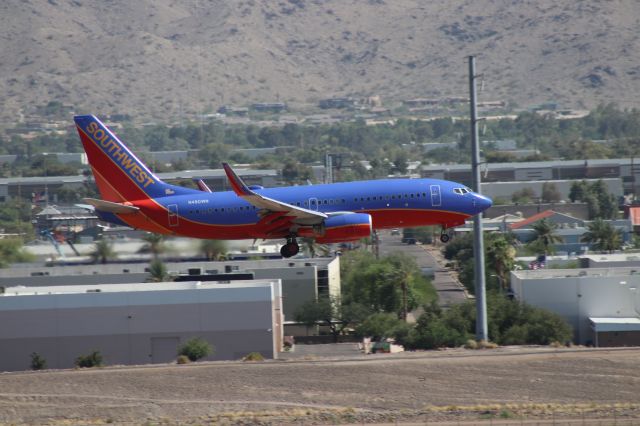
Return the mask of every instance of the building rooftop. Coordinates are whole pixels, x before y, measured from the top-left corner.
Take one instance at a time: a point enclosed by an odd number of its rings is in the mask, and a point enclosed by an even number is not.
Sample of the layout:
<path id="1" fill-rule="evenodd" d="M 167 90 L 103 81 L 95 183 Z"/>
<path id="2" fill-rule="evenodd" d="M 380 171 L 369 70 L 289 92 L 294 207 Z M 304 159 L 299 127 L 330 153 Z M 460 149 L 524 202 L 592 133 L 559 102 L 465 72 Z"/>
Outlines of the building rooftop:
<path id="1" fill-rule="evenodd" d="M 596 332 L 609 332 L 632 331 L 640 330 L 640 318 L 636 317 L 624 317 L 620 318 L 602 317 L 588 317 L 591 323 Z"/>
<path id="2" fill-rule="evenodd" d="M 57 286 L 31 287 L 7 287 L 0 297 L 32 296 L 39 295 L 70 294 L 101 293 L 126 293 L 131 292 L 189 290 L 229 288 L 250 288 L 263 287 L 268 285 L 277 280 L 271 279 L 261 279 L 263 280 L 234 281 L 230 283 L 204 282 L 198 281 L 147 283 L 125 284 L 91 285 Z"/>
<path id="3" fill-rule="evenodd" d="M 640 262 L 640 253 L 616 253 L 610 254 L 606 253 L 600 254 L 592 254 L 594 253 L 578 256 L 582 258 L 590 259 L 597 262 L 598 261 L 616 262 L 623 261 L 636 261 Z"/>
<path id="4" fill-rule="evenodd" d="M 640 281 L 640 268 L 636 267 L 617 267 L 613 268 L 597 268 L 575 269 L 548 269 L 526 270 L 515 270 L 511 272 L 519 279 L 546 279 L 569 278 L 598 277 L 628 277 L 632 276 L 637 277 Z M 621 283 L 627 283 L 623 279 Z"/>
<path id="5" fill-rule="evenodd" d="M 512 229 L 519 229 L 536 222 L 554 215 L 556 212 L 552 210 L 547 210 L 536 214 L 530 217 L 512 224 L 508 226 Z"/>
<path id="6" fill-rule="evenodd" d="M 609 166 L 614 167 L 624 165 L 632 165 L 632 160 L 629 158 L 620 158 L 618 159 L 601 159 L 579 160 L 558 160 L 530 162 L 517 162 L 495 163 L 487 164 L 488 170 L 506 170 L 532 168 L 567 167 L 596 167 Z M 433 164 L 422 166 L 422 170 L 471 170 L 471 164 Z"/>
<path id="7" fill-rule="evenodd" d="M 326 268 L 328 264 L 336 260 L 336 257 L 316 257 L 316 258 L 252 260 L 201 261 L 185 262 L 165 262 L 166 267 L 170 272 L 185 273 L 192 268 L 200 268 L 204 274 L 211 270 L 216 270 L 218 274 L 224 272 L 226 266 L 237 266 L 239 271 L 248 271 L 260 269 L 278 268 L 307 267 L 317 266 L 319 269 Z M 145 273 L 148 266 L 147 262 L 135 263 L 119 263 L 115 261 L 105 264 L 86 264 L 50 267 L 42 265 L 27 267 L 17 267 L 0 269 L 0 279 L 36 276 L 103 275 L 129 273 Z M 131 242 L 131 247 L 127 247 L 127 244 L 116 242 L 116 249 L 120 252 L 130 250 L 137 251 L 143 242 Z M 54 249 L 49 243 L 41 245 L 50 251 Z M 185 245 L 177 245 L 183 251 L 188 250 Z M 189 243 L 188 239 L 184 239 L 185 244 Z"/>

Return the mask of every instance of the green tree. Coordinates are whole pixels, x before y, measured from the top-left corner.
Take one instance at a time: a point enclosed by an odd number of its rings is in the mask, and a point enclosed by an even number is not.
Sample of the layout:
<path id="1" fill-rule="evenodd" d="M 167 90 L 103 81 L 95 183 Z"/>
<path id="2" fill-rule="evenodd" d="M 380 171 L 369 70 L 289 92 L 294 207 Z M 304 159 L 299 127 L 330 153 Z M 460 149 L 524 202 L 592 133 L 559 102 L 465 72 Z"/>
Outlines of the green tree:
<path id="1" fill-rule="evenodd" d="M 152 282 L 164 282 L 169 281 L 170 277 L 165 264 L 161 260 L 156 258 L 151 261 L 149 265 L 149 276 L 148 280 Z"/>
<path id="2" fill-rule="evenodd" d="M 35 352 L 34 351 L 31 355 L 31 359 L 30 366 L 32 370 L 42 370 L 47 368 L 47 364 L 46 359 L 39 354 Z"/>
<path id="3" fill-rule="evenodd" d="M 311 170 L 306 166 L 300 164 L 291 160 L 285 161 L 282 171 L 282 176 L 284 180 L 291 184 L 295 182 L 303 182 L 311 178 Z"/>
<path id="4" fill-rule="evenodd" d="M 165 239 L 164 235 L 156 233 L 148 232 L 141 238 L 145 243 L 139 250 L 140 253 L 152 253 L 153 258 L 157 260 L 159 256 L 165 249 L 164 243 Z"/>
<path id="5" fill-rule="evenodd" d="M 230 156 L 230 151 L 228 146 L 218 143 L 213 144 L 209 144 L 200 151 L 200 159 L 208 166 L 214 168 L 219 168 L 222 162 L 228 160 Z"/>
<path id="6" fill-rule="evenodd" d="M 298 309 L 294 313 L 294 320 L 305 325 L 308 328 L 317 324 L 320 324 L 328 327 L 336 343 L 338 340 L 338 336 L 342 334 L 347 327 L 355 326 L 366 318 L 371 312 L 368 308 L 361 304 L 354 302 L 347 304 L 343 304 L 340 298 L 330 297 L 332 298 L 323 298 L 316 301 L 312 300 L 305 303 Z"/>
<path id="7" fill-rule="evenodd" d="M 406 322 L 398 319 L 396 315 L 388 313 L 376 313 L 366 318 L 361 324 L 356 327 L 356 335 L 364 337 L 370 337 L 375 341 L 380 341 L 386 338 L 392 338 L 399 334 L 404 335 L 408 334 L 408 329 L 406 326 Z"/>
<path id="8" fill-rule="evenodd" d="M 488 328 L 491 340 L 499 344 L 532 344 L 547 345 L 553 342 L 567 343 L 572 339 L 572 329 L 561 317 L 554 313 L 503 297 L 493 292 L 488 292 L 487 297 Z M 461 346 L 468 339 L 472 339 L 475 333 L 475 302 L 468 301 L 444 311 L 434 307 L 425 307 L 425 312 L 418 320 L 414 328 L 410 331 L 405 344 L 408 348 L 419 349 L 431 349 L 439 347 Z"/>
<path id="9" fill-rule="evenodd" d="M 487 287 L 491 289 L 491 284 L 495 285 L 495 281 L 488 278 L 493 275 L 500 277 L 499 281 L 503 286 L 508 287 L 509 272 L 514 266 L 514 262 L 515 250 L 513 246 L 514 237 L 509 234 L 505 234 L 490 233 L 485 236 L 486 282 L 489 283 Z M 475 290 L 473 240 L 473 234 L 469 233 L 451 240 L 443 249 L 444 257 L 455 262 L 456 269 L 458 270 L 458 276 L 460 281 L 472 295 Z"/>
<path id="10" fill-rule="evenodd" d="M 31 254 L 25 251 L 23 247 L 23 241 L 19 238 L 9 238 L 5 239 L 0 239 L 0 268 L 5 268 L 14 263 L 33 261 L 35 257 Z"/>
<path id="11" fill-rule="evenodd" d="M 76 367 L 81 368 L 86 368 L 99 367 L 103 366 L 103 358 L 100 352 L 96 350 L 94 350 L 87 355 L 82 355 L 76 358 L 75 363 Z"/>
<path id="12" fill-rule="evenodd" d="M 562 196 L 554 183 L 550 182 L 544 182 L 542 186 L 541 194 L 541 198 L 542 202 L 547 203 L 554 203 L 559 202 L 562 198 Z"/>
<path id="13" fill-rule="evenodd" d="M 406 310 L 410 311 L 424 303 L 428 303 L 436 298 L 436 294 L 430 282 L 424 278 L 414 259 L 407 256 L 397 255 L 387 256 L 377 260 L 372 253 L 360 251 L 353 251 L 342 255 L 341 260 L 341 270 L 343 288 L 342 292 L 345 303 L 359 302 L 374 312 L 388 312 L 403 316 L 406 300 Z"/>
<path id="14" fill-rule="evenodd" d="M 393 160 L 394 166 L 394 171 L 395 171 L 401 174 L 406 174 L 408 167 L 408 160 L 409 162 L 408 156 L 405 150 L 401 149 L 396 152 Z"/>
<path id="15" fill-rule="evenodd" d="M 613 227 L 611 223 L 607 222 L 602 219 L 596 219 L 587 225 L 588 231 L 582 236 L 581 241 L 582 241 L 592 244 L 596 250 L 607 251 L 611 253 L 622 248 L 623 240 L 622 231 Z"/>
<path id="16" fill-rule="evenodd" d="M 387 278 L 400 288 L 401 294 L 401 308 L 399 316 L 404 321 L 406 321 L 409 308 L 409 287 L 412 281 L 414 272 L 410 266 L 404 265 L 398 262 L 388 273 Z"/>
<path id="17" fill-rule="evenodd" d="M 434 349 L 442 347 L 453 347 L 460 346 L 468 340 L 472 335 L 470 332 L 462 332 L 452 327 L 448 326 L 442 317 L 430 317 L 423 315 L 418 320 L 413 330 L 411 330 L 404 345 L 411 349 Z"/>
<path id="18" fill-rule="evenodd" d="M 512 195 L 512 202 L 518 204 L 524 204 L 531 203 L 536 197 L 535 191 L 532 188 L 526 187 L 516 191 Z"/>
<path id="19" fill-rule="evenodd" d="M 564 240 L 556 234 L 557 225 L 549 221 L 545 218 L 535 223 L 532 228 L 535 233 L 535 238 L 526 245 L 533 251 L 546 254 L 555 253 L 555 244 L 560 243 Z"/>
<path id="20" fill-rule="evenodd" d="M 205 256 L 207 260 L 219 260 L 223 258 L 227 253 L 227 249 L 225 241 L 221 240 L 208 240 L 201 240 L 200 247 L 200 252 Z"/>
<path id="21" fill-rule="evenodd" d="M 512 243 L 502 234 L 493 233 L 488 235 L 486 247 L 486 262 L 493 267 L 492 268 L 500 279 L 500 284 L 507 289 L 509 288 L 509 273 L 514 267 L 516 250 Z"/>
<path id="22" fill-rule="evenodd" d="M 210 355 L 214 354 L 214 348 L 209 342 L 202 338 L 192 338 L 187 341 L 178 348 L 177 354 L 178 356 L 183 355 L 189 358 L 190 361 L 194 362 Z"/>
<path id="23" fill-rule="evenodd" d="M 583 180 L 580 182 L 574 182 L 571 187 L 569 197 L 572 202 L 579 201 L 586 202 L 590 219 L 602 218 L 605 219 L 615 219 L 618 215 L 618 204 L 614 195 L 609 193 L 603 181 L 599 180 L 591 184 Z"/>
<path id="24" fill-rule="evenodd" d="M 117 257 L 117 255 L 113 248 L 113 244 L 108 240 L 103 237 L 95 242 L 94 249 L 90 255 L 94 263 L 99 263 L 106 264 L 108 261 Z"/>
<path id="25" fill-rule="evenodd" d="M 589 189 L 588 183 L 584 180 L 580 181 L 574 181 L 571 186 L 570 189 L 569 197 L 572 202 L 583 201 Z"/>

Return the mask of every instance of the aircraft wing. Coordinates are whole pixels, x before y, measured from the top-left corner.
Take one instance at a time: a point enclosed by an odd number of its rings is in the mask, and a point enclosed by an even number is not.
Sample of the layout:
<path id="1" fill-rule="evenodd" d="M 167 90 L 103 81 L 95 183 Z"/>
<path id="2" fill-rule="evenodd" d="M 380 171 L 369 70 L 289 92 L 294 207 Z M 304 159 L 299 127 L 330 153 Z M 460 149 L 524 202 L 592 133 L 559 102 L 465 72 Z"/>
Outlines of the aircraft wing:
<path id="1" fill-rule="evenodd" d="M 112 213 L 125 214 L 130 214 L 138 212 L 139 208 L 134 206 L 111 202 L 97 199 L 89 198 L 85 198 L 81 200 L 101 211 Z"/>
<path id="2" fill-rule="evenodd" d="M 261 195 L 248 188 L 247 186 L 227 163 L 222 163 L 224 169 L 234 191 L 237 195 L 256 207 L 272 212 L 281 212 L 298 219 L 303 219 L 308 220 L 313 223 L 320 223 L 329 216 L 321 212 L 306 209 L 286 203 L 267 197 Z"/>

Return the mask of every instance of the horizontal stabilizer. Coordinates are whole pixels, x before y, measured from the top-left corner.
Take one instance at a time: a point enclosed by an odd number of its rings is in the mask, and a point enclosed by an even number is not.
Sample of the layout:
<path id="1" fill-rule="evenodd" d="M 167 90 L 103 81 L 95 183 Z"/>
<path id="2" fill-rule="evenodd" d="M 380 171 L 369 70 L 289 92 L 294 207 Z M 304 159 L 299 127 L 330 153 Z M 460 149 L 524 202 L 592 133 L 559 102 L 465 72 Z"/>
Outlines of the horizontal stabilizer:
<path id="1" fill-rule="evenodd" d="M 95 207 L 96 209 L 104 212 L 120 214 L 131 214 L 135 213 L 139 211 L 138 207 L 113 202 L 90 198 L 85 198 L 81 200 L 86 203 Z"/>

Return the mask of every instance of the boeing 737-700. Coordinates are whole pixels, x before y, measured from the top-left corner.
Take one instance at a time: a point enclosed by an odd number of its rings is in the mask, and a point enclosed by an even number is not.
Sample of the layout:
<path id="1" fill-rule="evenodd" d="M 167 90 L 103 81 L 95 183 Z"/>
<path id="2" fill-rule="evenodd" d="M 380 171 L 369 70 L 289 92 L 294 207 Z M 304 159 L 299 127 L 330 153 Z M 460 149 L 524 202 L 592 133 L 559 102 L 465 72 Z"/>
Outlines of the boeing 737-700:
<path id="1" fill-rule="evenodd" d="M 309 237 L 320 243 L 330 243 L 354 241 L 370 236 L 373 230 L 438 225 L 442 227 L 441 241 L 446 242 L 449 237 L 445 230 L 462 224 L 469 218 L 486 210 L 493 203 L 490 199 L 472 191 L 464 185 L 449 181 L 432 179 L 392 179 L 269 188 L 258 186 L 247 186 L 228 164 L 222 163 L 233 191 L 211 192 L 204 182 L 199 182 L 199 190 L 164 183 L 144 164 L 93 114 L 74 117 L 80 138 L 92 169 L 102 199 L 84 199 L 94 207 L 96 214 L 104 221 L 156 233 L 207 239 L 283 239 L 287 242 L 281 248 L 282 257 L 291 257 L 299 252 L 298 237 Z"/>

